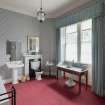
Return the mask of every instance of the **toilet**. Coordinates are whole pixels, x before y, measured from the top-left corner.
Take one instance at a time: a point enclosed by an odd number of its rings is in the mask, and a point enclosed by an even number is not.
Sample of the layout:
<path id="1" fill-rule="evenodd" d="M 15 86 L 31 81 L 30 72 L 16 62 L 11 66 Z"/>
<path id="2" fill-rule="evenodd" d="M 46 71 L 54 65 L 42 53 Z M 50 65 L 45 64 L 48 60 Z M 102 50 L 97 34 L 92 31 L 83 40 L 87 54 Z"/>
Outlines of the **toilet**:
<path id="1" fill-rule="evenodd" d="M 37 80 L 42 80 L 41 74 L 42 76 L 43 73 L 44 72 L 39 70 L 40 66 L 40 61 L 36 60 L 32 60 L 34 61 L 31 61 L 31 70 L 32 68 L 35 72 L 36 77 L 34 78 Z"/>
<path id="2" fill-rule="evenodd" d="M 35 72 L 36 76 L 36 80 L 42 80 L 41 74 L 42 76 L 43 72 L 43 71 L 39 72 Z"/>

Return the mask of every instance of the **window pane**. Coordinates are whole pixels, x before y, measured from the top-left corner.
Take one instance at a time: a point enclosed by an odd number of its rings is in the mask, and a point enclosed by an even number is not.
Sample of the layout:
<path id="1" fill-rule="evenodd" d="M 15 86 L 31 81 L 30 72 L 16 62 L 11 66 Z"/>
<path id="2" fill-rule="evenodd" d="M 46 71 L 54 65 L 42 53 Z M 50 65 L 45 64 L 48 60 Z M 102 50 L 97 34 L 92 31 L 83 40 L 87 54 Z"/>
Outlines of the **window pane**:
<path id="1" fill-rule="evenodd" d="M 81 29 L 83 30 L 87 29 L 92 28 L 92 20 L 90 19 L 82 22 L 81 23 Z"/>
<path id="2" fill-rule="evenodd" d="M 72 24 L 74 25 L 70 25 L 66 27 L 66 33 L 72 33 L 77 32 L 77 24 Z"/>
<path id="3" fill-rule="evenodd" d="M 81 61 L 82 63 L 91 64 L 92 62 L 92 21 L 91 20 L 87 20 L 87 21 L 82 22 L 81 27 Z"/>
<path id="4" fill-rule="evenodd" d="M 91 29 L 83 31 L 82 32 L 81 35 L 82 33 L 81 37 L 81 41 L 84 42 L 91 42 Z"/>
<path id="5" fill-rule="evenodd" d="M 71 34 L 66 34 L 66 53 L 65 60 L 68 61 L 73 61 L 71 60 L 77 61 L 77 33 L 76 32 Z"/>
<path id="6" fill-rule="evenodd" d="M 71 60 L 77 61 L 77 24 L 72 24 L 74 25 L 70 25 L 66 27 L 66 49 L 65 60 L 68 61 L 73 61 Z"/>
<path id="7" fill-rule="evenodd" d="M 92 62 L 92 56 L 91 43 L 82 43 L 81 48 L 81 61 L 82 63 L 91 64 Z"/>

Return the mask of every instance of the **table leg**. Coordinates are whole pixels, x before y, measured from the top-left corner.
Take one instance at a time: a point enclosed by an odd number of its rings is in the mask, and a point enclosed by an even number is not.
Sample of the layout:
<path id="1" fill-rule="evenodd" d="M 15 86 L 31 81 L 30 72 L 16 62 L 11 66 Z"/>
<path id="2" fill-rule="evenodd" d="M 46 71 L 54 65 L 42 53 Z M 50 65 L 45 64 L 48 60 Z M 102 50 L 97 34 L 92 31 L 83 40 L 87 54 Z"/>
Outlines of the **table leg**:
<path id="1" fill-rule="evenodd" d="M 57 70 L 57 80 L 58 78 L 58 68 Z"/>
<path id="2" fill-rule="evenodd" d="M 85 75 L 86 75 L 86 91 L 88 87 L 88 70 Z"/>
<path id="3" fill-rule="evenodd" d="M 81 91 L 81 75 L 79 75 L 79 92 L 78 92 L 80 95 Z"/>
<path id="4" fill-rule="evenodd" d="M 65 80 L 65 71 L 63 75 L 63 76 Z"/>
<path id="5" fill-rule="evenodd" d="M 51 77 L 51 68 L 49 66 L 49 77 Z"/>

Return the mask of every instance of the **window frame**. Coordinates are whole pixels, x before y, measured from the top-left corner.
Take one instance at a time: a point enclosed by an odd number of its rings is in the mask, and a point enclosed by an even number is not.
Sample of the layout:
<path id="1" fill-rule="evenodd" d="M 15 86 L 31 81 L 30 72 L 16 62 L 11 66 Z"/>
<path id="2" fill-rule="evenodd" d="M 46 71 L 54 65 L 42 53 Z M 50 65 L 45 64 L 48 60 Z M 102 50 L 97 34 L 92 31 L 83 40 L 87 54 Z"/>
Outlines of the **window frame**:
<path id="1" fill-rule="evenodd" d="M 84 63 L 84 64 L 87 64 L 87 63 L 84 62 L 81 62 L 81 46 L 82 46 L 82 43 L 81 43 L 82 29 L 81 29 L 82 22 L 86 21 L 91 20 L 92 23 L 92 19 L 88 19 L 81 22 L 78 22 L 78 23 L 74 23 L 77 24 L 77 55 L 76 56 L 77 56 L 77 62 Z M 66 27 L 68 27 L 68 26 L 65 26 L 65 55 L 64 56 L 65 57 L 64 59 L 66 62 L 70 62 L 70 61 L 66 60 L 66 43 L 68 43 L 66 42 L 66 36 L 68 34 L 76 33 L 76 32 L 72 32 L 72 33 L 66 33 Z M 89 62 L 88 65 L 92 65 Z M 88 28 L 91 29 L 92 32 L 92 28 Z M 71 24 L 71 25 L 74 25 L 74 24 Z M 91 36 L 91 39 L 92 39 L 92 36 Z M 92 42 L 91 42 L 91 45 L 92 45 Z M 87 28 L 86 30 L 88 30 Z M 91 47 L 92 48 L 92 46 Z M 92 41 L 92 40 L 91 41 Z M 92 62 L 91 62 L 92 63 Z"/>

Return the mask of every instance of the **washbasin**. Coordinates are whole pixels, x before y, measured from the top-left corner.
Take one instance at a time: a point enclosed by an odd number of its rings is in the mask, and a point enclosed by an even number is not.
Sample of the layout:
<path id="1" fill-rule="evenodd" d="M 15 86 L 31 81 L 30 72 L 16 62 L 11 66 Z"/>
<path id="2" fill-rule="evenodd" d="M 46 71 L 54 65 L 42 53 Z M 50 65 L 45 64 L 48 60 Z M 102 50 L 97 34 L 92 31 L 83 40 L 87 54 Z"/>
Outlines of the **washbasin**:
<path id="1" fill-rule="evenodd" d="M 20 68 L 24 66 L 25 65 L 21 62 L 23 61 L 10 61 L 12 62 L 8 62 L 6 63 L 7 67 L 12 69 L 13 68 Z"/>
<path id="2" fill-rule="evenodd" d="M 12 82 L 13 84 L 17 84 L 18 82 L 18 70 L 21 70 L 19 69 L 24 67 L 24 63 L 23 65 L 22 61 L 10 61 L 12 62 L 7 62 L 6 64 L 8 68 L 12 70 Z"/>

